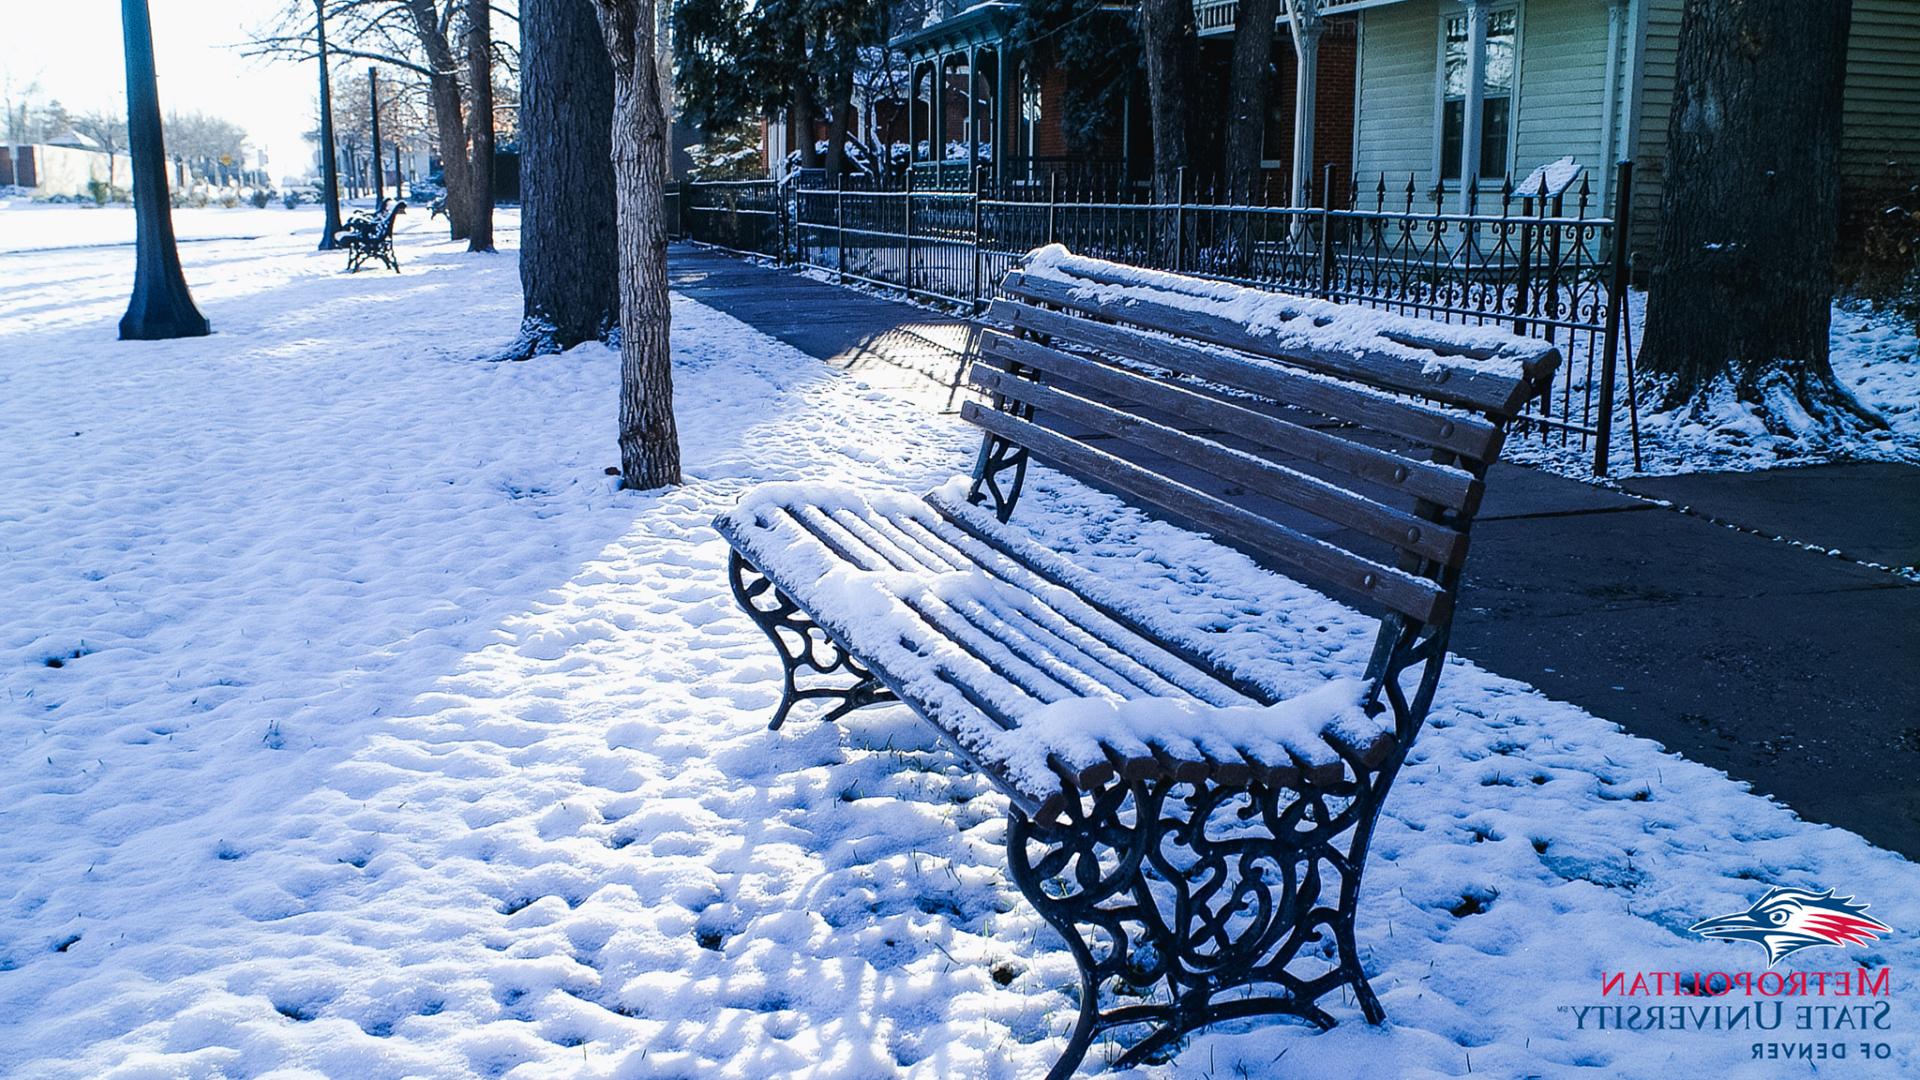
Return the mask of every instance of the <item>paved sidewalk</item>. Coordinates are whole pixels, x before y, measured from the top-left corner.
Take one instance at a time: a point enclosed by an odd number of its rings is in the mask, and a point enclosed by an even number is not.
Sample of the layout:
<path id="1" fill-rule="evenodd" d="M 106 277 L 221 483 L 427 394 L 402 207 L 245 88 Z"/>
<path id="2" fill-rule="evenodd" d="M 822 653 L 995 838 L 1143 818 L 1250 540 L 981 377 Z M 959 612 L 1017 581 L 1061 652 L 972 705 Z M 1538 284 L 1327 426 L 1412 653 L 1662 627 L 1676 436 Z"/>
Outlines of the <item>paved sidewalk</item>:
<path id="1" fill-rule="evenodd" d="M 1631 492 L 1676 503 L 1671 509 L 1628 494 L 1518 466 L 1499 465 L 1475 531 L 1473 565 L 1453 632 L 1456 652 L 1754 784 L 1808 818 L 1853 830 L 1882 846 L 1920 856 L 1920 584 L 1851 560 L 1910 566 L 1920 551 L 1920 468 L 1877 464 L 1654 479 L 1629 483 Z M 973 328 L 964 320 L 701 249 L 676 244 L 669 261 L 672 287 L 862 379 L 943 412 L 957 409 Z M 1770 538 L 1782 534 L 1851 556 L 1840 558 Z"/>

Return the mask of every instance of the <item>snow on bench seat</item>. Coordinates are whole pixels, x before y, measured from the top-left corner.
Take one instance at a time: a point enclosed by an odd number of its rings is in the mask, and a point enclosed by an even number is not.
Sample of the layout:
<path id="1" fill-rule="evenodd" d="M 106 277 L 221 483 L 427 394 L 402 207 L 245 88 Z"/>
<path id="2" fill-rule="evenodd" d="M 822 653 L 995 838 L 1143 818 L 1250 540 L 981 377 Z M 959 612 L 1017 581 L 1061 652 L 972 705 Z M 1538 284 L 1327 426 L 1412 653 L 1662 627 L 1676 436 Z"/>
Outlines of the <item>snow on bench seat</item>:
<path id="1" fill-rule="evenodd" d="M 1323 783 L 1345 773 L 1340 750 L 1372 763 L 1392 745 L 1391 719 L 1370 717 L 1360 706 L 1364 683 L 1348 678 L 1284 701 L 1212 658 L 1196 628 L 1174 625 L 1121 587 L 1087 573 L 965 502 L 966 482 L 956 480 L 922 499 L 830 485 L 779 483 L 758 486 L 715 522 L 723 535 L 843 648 L 860 657 L 884 685 L 919 711 L 1014 798 L 1041 813 L 1061 792 L 1063 777 L 1083 791 L 1114 776 L 1294 783 L 1304 770 Z"/>

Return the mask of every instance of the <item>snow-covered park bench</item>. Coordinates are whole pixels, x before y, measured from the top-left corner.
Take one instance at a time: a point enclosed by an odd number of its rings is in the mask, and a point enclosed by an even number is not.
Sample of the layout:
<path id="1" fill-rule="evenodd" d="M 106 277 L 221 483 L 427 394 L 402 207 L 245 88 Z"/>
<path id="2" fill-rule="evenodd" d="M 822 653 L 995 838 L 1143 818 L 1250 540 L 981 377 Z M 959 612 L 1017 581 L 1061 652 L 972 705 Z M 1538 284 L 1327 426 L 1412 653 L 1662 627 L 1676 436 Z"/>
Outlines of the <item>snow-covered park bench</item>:
<path id="1" fill-rule="evenodd" d="M 398 266 L 393 244 L 393 232 L 397 217 L 406 210 L 406 202 L 396 199 L 385 209 L 374 215 L 354 215 L 336 235 L 336 242 L 348 251 L 347 273 L 355 272 L 369 260 L 376 260 L 398 273 Z"/>
<path id="2" fill-rule="evenodd" d="M 1117 266 L 1047 248 L 1006 277 L 989 319 L 1012 332 L 988 331 L 970 379 L 992 397 L 962 410 L 986 434 L 973 475 L 921 497 L 813 484 L 765 484 L 715 521 L 731 547 L 735 596 L 773 640 L 787 669 L 775 728 L 803 701 L 833 719 L 862 706 L 899 701 L 921 716 L 1011 800 L 1007 841 L 1012 879 L 1074 953 L 1082 981 L 1078 1022 L 1052 1076 L 1070 1076 L 1097 1034 L 1125 1027 L 1141 1034 L 1120 1062 L 1136 1064 L 1210 1022 L 1281 1013 L 1331 1027 L 1320 998 L 1349 987 L 1369 1022 L 1385 1016 L 1363 972 L 1353 933 L 1361 870 L 1380 803 L 1422 724 L 1440 678 L 1472 520 L 1508 424 L 1547 384 L 1560 356 L 1548 343 Z M 1281 563 L 1297 579 L 1383 616 L 1366 674 L 1285 699 L 1211 649 L 1204 626 L 1180 624 L 1125 583 L 1074 564 L 1009 524 L 1031 456 Z"/>

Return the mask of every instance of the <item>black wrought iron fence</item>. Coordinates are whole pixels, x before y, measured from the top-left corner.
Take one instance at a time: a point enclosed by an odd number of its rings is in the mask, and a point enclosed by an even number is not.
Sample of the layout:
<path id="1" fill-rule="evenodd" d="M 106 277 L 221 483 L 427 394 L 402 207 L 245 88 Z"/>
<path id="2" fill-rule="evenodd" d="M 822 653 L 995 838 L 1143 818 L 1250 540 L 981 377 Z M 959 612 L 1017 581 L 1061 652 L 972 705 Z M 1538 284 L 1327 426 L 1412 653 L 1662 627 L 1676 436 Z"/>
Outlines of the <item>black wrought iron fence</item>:
<path id="1" fill-rule="evenodd" d="M 786 236 L 789 218 L 788 190 L 775 180 L 752 180 L 701 182 L 681 185 L 677 208 L 686 237 L 731 250 L 785 260 L 788 247 Z"/>
<path id="2" fill-rule="evenodd" d="M 832 272 L 840 277 L 977 308 L 994 295 L 996 283 L 1028 251 L 1052 242 L 1100 258 L 1453 322 L 1500 325 L 1557 343 L 1565 357 L 1556 389 L 1534 407 L 1524 433 L 1592 449 L 1595 473 L 1606 474 L 1618 403 L 1637 457 L 1637 419 L 1632 409 L 1633 359 L 1624 316 L 1628 277 L 1624 243 L 1632 179 L 1631 166 L 1623 162 L 1615 179 L 1612 215 L 1598 215 L 1590 180 L 1569 191 L 1504 196 L 1497 207 L 1449 209 L 1439 193 L 1418 193 L 1411 184 L 1391 194 L 1383 178 L 1371 192 L 1348 191 L 1344 207 L 1287 208 L 1210 203 L 1183 197 L 1171 202 L 1133 201 L 1124 187 L 1097 196 L 1062 191 L 1060 182 L 987 184 L 982 174 L 969 189 L 843 183 L 830 188 L 752 181 L 686 185 L 679 208 L 688 238 Z"/>

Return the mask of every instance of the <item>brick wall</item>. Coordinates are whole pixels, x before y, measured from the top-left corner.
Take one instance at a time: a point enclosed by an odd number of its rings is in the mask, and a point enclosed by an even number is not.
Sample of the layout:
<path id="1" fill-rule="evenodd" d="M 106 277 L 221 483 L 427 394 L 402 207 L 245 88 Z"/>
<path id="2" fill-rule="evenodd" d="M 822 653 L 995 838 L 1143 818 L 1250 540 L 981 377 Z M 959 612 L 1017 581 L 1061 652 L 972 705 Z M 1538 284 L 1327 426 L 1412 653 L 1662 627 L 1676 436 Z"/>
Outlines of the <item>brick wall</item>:
<path id="1" fill-rule="evenodd" d="M 1358 52 L 1357 22 L 1351 17 L 1328 20 L 1320 42 L 1317 60 L 1315 97 L 1314 162 L 1310 203 L 1319 204 L 1327 167 L 1331 166 L 1336 205 L 1343 205 L 1352 175 L 1355 87 Z M 1267 148 L 1281 162 L 1280 167 L 1266 171 L 1265 200 L 1271 205 L 1287 205 L 1291 194 L 1291 146 L 1295 101 L 1297 61 L 1291 41 L 1282 33 L 1276 43 L 1276 80 L 1269 93 L 1283 120 L 1286 149 Z"/>

